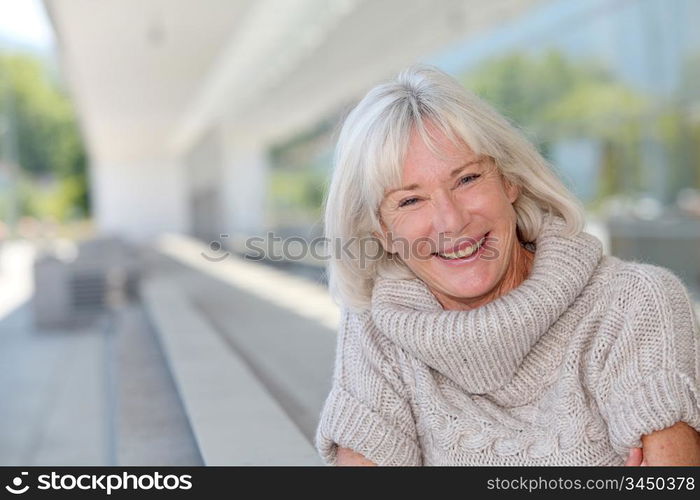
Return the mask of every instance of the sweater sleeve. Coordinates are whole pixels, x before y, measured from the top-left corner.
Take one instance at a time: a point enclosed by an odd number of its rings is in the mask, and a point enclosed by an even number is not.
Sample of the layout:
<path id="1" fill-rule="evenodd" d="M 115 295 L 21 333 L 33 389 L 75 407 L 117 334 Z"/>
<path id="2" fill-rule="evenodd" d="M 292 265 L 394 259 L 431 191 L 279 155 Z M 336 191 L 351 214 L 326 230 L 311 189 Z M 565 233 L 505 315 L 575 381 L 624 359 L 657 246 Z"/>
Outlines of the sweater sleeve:
<path id="1" fill-rule="evenodd" d="M 620 330 L 612 342 L 597 388 L 598 404 L 607 423 L 612 446 L 621 456 L 626 456 L 632 447 L 642 447 L 641 436 L 672 426 L 681 420 L 700 432 L 700 336 L 697 319 L 692 302 L 682 281 L 670 271 L 662 267 L 642 264 L 649 272 L 638 273 L 629 292 L 619 299 L 621 303 L 635 304 L 628 308 Z"/>
<path id="2" fill-rule="evenodd" d="M 315 437 L 315 446 L 323 461 L 329 465 L 336 465 L 337 445 L 357 451 L 378 465 L 422 465 L 422 461 L 415 423 L 405 387 L 392 352 L 390 340 L 380 334 L 373 324 L 369 311 L 360 313 L 343 309 L 336 347 L 336 356 L 331 390 L 324 403 Z"/>

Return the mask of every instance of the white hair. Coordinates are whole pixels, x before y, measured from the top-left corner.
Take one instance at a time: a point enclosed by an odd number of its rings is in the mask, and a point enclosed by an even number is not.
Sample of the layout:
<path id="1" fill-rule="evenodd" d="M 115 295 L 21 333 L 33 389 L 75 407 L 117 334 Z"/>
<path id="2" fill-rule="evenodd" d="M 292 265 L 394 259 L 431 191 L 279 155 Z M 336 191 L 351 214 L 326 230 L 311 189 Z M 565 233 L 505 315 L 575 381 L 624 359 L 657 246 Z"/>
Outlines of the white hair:
<path id="1" fill-rule="evenodd" d="M 428 122 L 453 142 L 467 144 L 475 154 L 491 156 L 505 181 L 520 187 L 520 194 L 513 206 L 517 216 L 517 230 L 522 241 L 535 241 L 540 231 L 544 214 L 548 212 L 564 217 L 566 223 L 565 234 L 572 236 L 584 230 L 585 212 L 582 204 L 565 186 L 532 144 L 512 125 L 489 105 L 467 90 L 455 79 L 437 68 L 426 65 L 414 65 L 400 72 L 396 78 L 372 88 L 348 115 L 343 124 L 335 149 L 333 174 L 324 202 L 324 234 L 334 249 L 344 245 L 350 255 L 332 255 L 327 268 L 330 292 L 336 304 L 358 310 L 369 309 L 375 278 L 381 276 L 403 279 L 416 278 L 415 274 L 399 259 L 390 257 L 372 234 L 382 232 L 378 209 L 386 191 L 400 186 L 402 168 L 411 135 L 416 130 L 430 150 L 436 151 L 435 140 L 426 126 Z M 368 260 L 359 257 L 368 250 L 364 244 L 373 240 L 376 257 Z"/>

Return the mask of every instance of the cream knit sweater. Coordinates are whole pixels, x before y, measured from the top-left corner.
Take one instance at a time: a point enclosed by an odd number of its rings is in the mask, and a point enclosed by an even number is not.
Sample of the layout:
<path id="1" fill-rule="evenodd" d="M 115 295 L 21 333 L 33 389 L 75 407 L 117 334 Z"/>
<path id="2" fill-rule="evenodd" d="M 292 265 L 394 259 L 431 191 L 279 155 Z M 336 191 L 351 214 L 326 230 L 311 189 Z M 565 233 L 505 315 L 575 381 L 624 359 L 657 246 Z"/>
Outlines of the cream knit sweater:
<path id="1" fill-rule="evenodd" d="M 421 280 L 376 279 L 370 310 L 355 312 L 344 308 L 338 336 L 332 388 L 324 404 L 314 443 L 325 464 L 335 464 L 337 444 L 355 450 L 379 465 L 623 465 L 630 448 L 641 446 L 640 436 L 684 421 L 700 431 L 700 332 L 685 285 L 666 268 L 604 256 L 600 240 L 584 232 L 570 239 L 562 236 L 563 219 L 548 215 L 537 243 L 532 272 L 520 286 L 486 305 L 469 311 L 445 310 Z"/>

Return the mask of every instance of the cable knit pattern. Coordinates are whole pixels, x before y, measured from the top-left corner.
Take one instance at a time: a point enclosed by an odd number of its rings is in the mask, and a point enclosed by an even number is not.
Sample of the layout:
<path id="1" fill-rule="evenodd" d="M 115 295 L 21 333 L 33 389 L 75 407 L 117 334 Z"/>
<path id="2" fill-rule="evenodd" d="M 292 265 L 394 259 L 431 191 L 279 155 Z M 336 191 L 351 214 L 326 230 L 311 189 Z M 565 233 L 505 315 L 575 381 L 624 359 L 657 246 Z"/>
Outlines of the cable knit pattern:
<path id="1" fill-rule="evenodd" d="M 665 268 L 603 255 L 600 240 L 584 232 L 570 238 L 563 235 L 564 219 L 549 215 L 536 242 L 535 258 L 530 275 L 520 286 L 489 303 L 468 311 L 444 310 L 422 280 L 376 279 L 370 311 L 355 312 L 344 309 L 338 340 L 332 388 L 326 400 L 316 434 L 316 446 L 325 463 L 335 464 L 337 445 L 353 449 L 379 465 L 623 465 L 630 447 L 641 446 L 641 436 L 683 420 L 700 431 L 700 332 L 689 295 L 679 278 Z"/>

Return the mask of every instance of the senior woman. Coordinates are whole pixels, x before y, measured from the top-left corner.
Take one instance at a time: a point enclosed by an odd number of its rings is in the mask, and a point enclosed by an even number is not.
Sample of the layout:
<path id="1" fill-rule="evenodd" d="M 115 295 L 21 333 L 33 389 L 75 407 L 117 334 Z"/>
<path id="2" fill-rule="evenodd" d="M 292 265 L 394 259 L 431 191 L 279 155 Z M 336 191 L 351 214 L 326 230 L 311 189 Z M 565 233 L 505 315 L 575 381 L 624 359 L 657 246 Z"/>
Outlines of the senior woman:
<path id="1" fill-rule="evenodd" d="M 689 296 L 681 281 L 666 268 L 604 256 L 600 240 L 583 231 L 584 210 L 530 143 L 500 115 L 439 69 L 416 65 L 371 90 L 346 118 L 336 148 L 335 167 L 325 206 L 325 235 L 349 251 L 329 262 L 329 286 L 342 311 L 332 385 L 321 414 L 314 443 L 327 464 L 432 465 L 700 465 L 700 334 Z M 378 242 L 378 252 L 369 253 L 366 242 Z"/>

